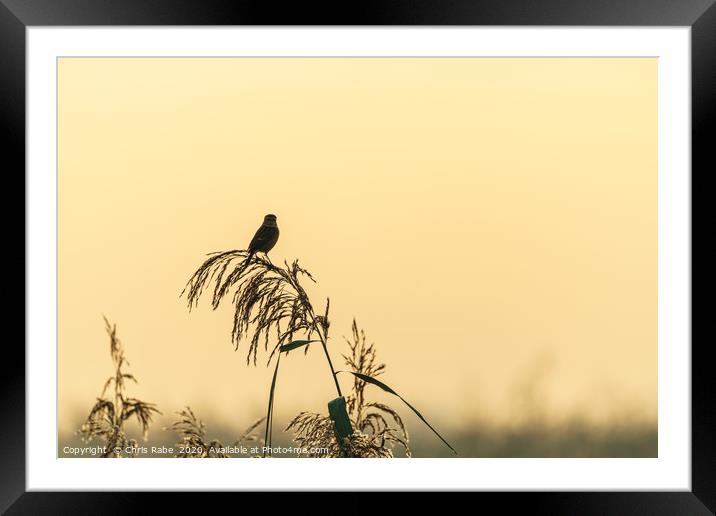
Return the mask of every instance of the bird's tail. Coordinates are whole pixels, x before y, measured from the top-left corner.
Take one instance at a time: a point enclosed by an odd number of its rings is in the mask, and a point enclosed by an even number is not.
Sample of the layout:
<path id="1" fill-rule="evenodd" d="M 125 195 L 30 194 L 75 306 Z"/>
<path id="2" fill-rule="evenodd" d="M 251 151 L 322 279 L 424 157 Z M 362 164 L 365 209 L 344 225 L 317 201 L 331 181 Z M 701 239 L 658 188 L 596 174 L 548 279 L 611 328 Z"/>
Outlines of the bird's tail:
<path id="1" fill-rule="evenodd" d="M 238 274 L 243 274 L 249 265 L 255 253 L 256 252 L 249 252 L 246 259 L 244 261 L 240 266 L 240 273 Z"/>

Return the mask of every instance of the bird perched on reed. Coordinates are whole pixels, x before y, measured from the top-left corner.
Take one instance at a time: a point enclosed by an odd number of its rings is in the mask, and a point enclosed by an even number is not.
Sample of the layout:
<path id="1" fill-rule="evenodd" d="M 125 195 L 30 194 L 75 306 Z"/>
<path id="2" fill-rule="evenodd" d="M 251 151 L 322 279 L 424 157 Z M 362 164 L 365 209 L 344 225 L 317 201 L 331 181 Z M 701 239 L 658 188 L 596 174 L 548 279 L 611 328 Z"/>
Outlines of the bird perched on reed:
<path id="1" fill-rule="evenodd" d="M 279 231 L 276 220 L 276 216 L 273 214 L 269 214 L 265 216 L 262 224 L 255 234 L 249 245 L 246 263 L 248 265 L 256 252 L 262 252 L 266 254 L 266 258 L 268 259 L 268 252 L 276 245 L 279 235 Z"/>

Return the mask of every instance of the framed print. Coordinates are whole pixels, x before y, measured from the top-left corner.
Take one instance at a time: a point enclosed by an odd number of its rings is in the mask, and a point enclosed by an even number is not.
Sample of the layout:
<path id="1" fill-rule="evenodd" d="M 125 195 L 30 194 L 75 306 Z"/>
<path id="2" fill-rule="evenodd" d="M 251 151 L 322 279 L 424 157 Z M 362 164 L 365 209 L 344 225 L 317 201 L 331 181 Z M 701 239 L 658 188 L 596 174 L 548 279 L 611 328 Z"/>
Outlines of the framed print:
<path id="1" fill-rule="evenodd" d="M 549 513 L 708 513 L 714 509 L 712 387 L 703 343 L 692 337 L 692 170 L 714 168 L 707 132 L 714 119 L 716 9 L 711 1 L 607 7 L 575 1 L 536 8 L 519 2 L 369 5 L 351 17 L 328 9 L 271 11 L 254 3 L 161 2 L 149 3 L 2 1 L 3 112 L 9 151 L 26 181 L 26 335 L 24 351 L 15 345 L 7 393 L 2 505 L 12 513 L 104 513 L 120 491 L 477 491 L 504 491 L 499 502 Z M 123 509 L 143 506 L 142 497 L 122 493 Z"/>

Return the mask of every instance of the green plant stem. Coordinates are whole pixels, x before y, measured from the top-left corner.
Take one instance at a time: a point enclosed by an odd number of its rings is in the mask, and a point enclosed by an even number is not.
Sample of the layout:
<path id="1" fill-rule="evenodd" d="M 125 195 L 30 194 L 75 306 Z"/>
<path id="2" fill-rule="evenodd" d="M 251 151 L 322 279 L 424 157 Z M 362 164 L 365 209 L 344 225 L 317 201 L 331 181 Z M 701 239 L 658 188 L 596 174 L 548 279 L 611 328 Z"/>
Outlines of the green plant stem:
<path id="1" fill-rule="evenodd" d="M 323 350 L 328 362 L 337 391 L 338 397 L 343 397 L 337 378 L 337 374 L 334 368 L 329 354 L 327 348 L 327 334 L 325 337 L 318 328 L 318 325 L 316 325 L 316 330 L 322 345 Z M 311 314 L 315 325 L 315 316 L 311 310 Z"/>
<path id="2" fill-rule="evenodd" d="M 342 397 L 342 393 L 338 382 L 336 373 L 333 367 L 331 359 L 329 354 L 327 350 L 327 346 L 323 338 L 321 341 L 323 349 L 327 359 L 337 391 L 338 397 Z"/>
<path id="3" fill-rule="evenodd" d="M 265 446 L 263 454 L 264 459 L 267 455 L 267 448 L 270 457 L 270 449 L 272 441 L 273 408 L 275 388 L 281 353 L 280 349 L 276 360 L 276 364 L 272 380 L 270 392 L 268 408 L 266 422 L 266 426 L 264 444 Z"/>

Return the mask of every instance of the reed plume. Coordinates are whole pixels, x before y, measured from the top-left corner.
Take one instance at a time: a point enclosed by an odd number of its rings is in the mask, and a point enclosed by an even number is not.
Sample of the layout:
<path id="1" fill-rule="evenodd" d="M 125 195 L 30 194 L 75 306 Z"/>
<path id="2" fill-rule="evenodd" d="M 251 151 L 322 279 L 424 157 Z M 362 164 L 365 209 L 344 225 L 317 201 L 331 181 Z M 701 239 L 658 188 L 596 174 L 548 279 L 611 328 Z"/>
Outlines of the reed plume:
<path id="1" fill-rule="evenodd" d="M 307 412 L 301 412 L 288 425 L 285 430 L 294 432 L 294 441 L 301 448 L 307 451 L 300 456 L 315 457 L 340 457 L 387 458 L 393 457 L 393 450 L 396 445 L 402 446 L 407 457 L 411 456 L 408 432 L 399 414 L 391 407 L 382 403 L 367 401 L 365 395 L 366 381 L 354 376 L 352 391 L 346 398 L 348 412 L 354 432 L 342 443 L 338 442 L 334 429 L 334 422 L 326 415 Z M 378 363 L 374 344 L 367 345 L 364 331 L 358 329 L 357 320 L 353 319 L 351 339 L 344 338 L 349 347 L 350 353 L 343 356 L 346 365 L 354 372 L 373 378 L 382 374 L 385 370 L 385 364 Z"/>
<path id="2" fill-rule="evenodd" d="M 125 422 L 134 417 L 141 427 L 144 439 L 146 441 L 153 414 L 161 414 L 154 404 L 145 402 L 135 398 L 126 396 L 126 381 L 139 382 L 133 375 L 124 372 L 123 367 L 130 365 L 126 359 L 123 346 L 117 335 L 117 328 L 104 317 L 105 329 L 110 339 L 110 353 L 114 368 L 114 375 L 109 377 L 105 383 L 101 393 L 79 431 L 83 441 L 88 442 L 95 438 L 100 438 L 106 441 L 102 457 L 109 457 L 136 456 L 137 440 L 128 438 L 124 429 Z M 108 389 L 113 386 L 113 395 L 111 399 L 106 396 Z"/>
<path id="3" fill-rule="evenodd" d="M 169 428 L 178 434 L 180 438 L 176 445 L 179 451 L 175 456 L 181 458 L 228 458 L 232 456 L 224 450 L 228 449 L 217 438 L 207 441 L 205 424 L 197 418 L 191 408 L 187 407 L 178 413 L 179 419 L 173 422 Z M 236 447 L 250 442 L 257 441 L 258 437 L 254 433 L 257 427 L 266 419 L 261 417 L 245 430 L 233 443 L 231 447 Z"/>
<path id="4" fill-rule="evenodd" d="M 366 346 L 364 332 L 359 332 L 354 319 L 353 326 L 353 341 L 348 341 L 351 353 L 344 357 L 350 371 L 335 371 L 327 346 L 330 324 L 329 318 L 330 300 L 327 298 L 324 313 L 318 316 L 300 280 L 315 281 L 310 272 L 300 266 L 298 260 L 279 266 L 273 265 L 265 256 L 253 255 L 248 250 L 234 250 L 210 254 L 190 278 L 181 294 L 185 295 L 189 309 L 195 308 L 205 290 L 212 287 L 211 306 L 215 311 L 230 292 L 234 313 L 231 339 L 236 350 L 242 339 L 248 339 L 247 364 L 257 363 L 258 350 L 262 343 L 268 354 L 267 366 L 276 355 L 275 368 L 270 386 L 266 420 L 264 456 L 270 454 L 275 391 L 281 356 L 299 348 L 307 352 L 311 343 L 320 342 L 328 364 L 338 397 L 328 403 L 330 417 L 302 412 L 285 429 L 294 431 L 296 442 L 330 449 L 327 456 L 366 456 L 375 457 L 392 456 L 392 446 L 401 445 L 409 457 L 408 435 L 402 420 L 396 411 L 384 404 L 364 401 L 365 384 L 370 383 L 398 397 L 454 452 L 453 448 L 427 421 L 420 413 L 394 390 L 374 377 L 383 373 L 385 366 L 376 362 L 374 345 Z M 354 374 L 353 391 L 347 399 L 343 397 L 337 375 L 342 372 Z"/>
<path id="5" fill-rule="evenodd" d="M 262 256 L 254 255 L 251 262 L 246 261 L 249 253 L 245 250 L 233 250 L 219 253 L 211 253 L 191 277 L 182 293 L 186 298 L 189 309 L 196 307 L 205 289 L 214 283 L 210 301 L 213 309 L 217 309 L 222 301 L 233 289 L 232 302 L 234 313 L 231 339 L 236 349 L 244 338 L 250 340 L 246 363 L 257 363 L 257 354 L 261 343 L 267 352 L 271 341 L 271 349 L 267 364 L 281 346 L 290 342 L 296 334 L 304 335 L 308 340 L 320 333 L 320 340 L 324 339 L 328 326 L 327 316 L 317 316 L 309 298 L 301 283 L 302 277 L 314 282 L 314 277 L 295 260 L 291 263 L 284 261 L 284 267 L 275 266 Z"/>

